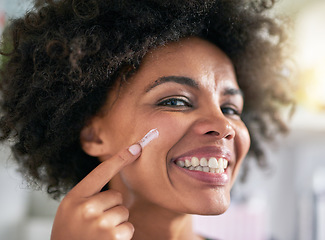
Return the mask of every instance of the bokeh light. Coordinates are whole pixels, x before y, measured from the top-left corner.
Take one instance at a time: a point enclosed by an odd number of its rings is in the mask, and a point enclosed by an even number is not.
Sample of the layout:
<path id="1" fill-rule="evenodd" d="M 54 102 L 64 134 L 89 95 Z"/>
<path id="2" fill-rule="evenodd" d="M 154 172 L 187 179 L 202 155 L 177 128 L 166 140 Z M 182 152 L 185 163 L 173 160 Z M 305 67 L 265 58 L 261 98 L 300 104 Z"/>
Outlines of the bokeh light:
<path id="1" fill-rule="evenodd" d="M 294 56 L 299 70 L 298 77 L 300 85 L 299 91 L 297 93 L 298 104 L 299 103 L 310 110 L 315 110 L 321 112 L 325 112 L 325 1 L 316 1 L 314 4 L 308 5 L 301 9 L 296 21 L 295 36 L 294 34 L 295 40 L 296 51 Z"/>

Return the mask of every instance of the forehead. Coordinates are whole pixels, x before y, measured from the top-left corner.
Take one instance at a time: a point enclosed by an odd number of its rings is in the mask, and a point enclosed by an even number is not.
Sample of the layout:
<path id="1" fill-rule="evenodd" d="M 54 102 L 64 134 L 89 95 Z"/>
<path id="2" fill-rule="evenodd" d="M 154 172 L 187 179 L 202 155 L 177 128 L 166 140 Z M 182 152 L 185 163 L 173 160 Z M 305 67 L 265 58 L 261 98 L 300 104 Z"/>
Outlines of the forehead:
<path id="1" fill-rule="evenodd" d="M 215 45 L 205 40 L 194 37 L 183 39 L 178 42 L 174 42 L 157 48 L 148 53 L 143 60 L 139 70 L 136 75 L 141 77 L 141 75 L 151 75 L 154 80 L 161 77 L 168 76 L 183 76 L 190 77 L 198 81 L 200 85 L 204 85 L 210 88 L 215 88 L 218 86 L 226 85 L 226 87 L 238 87 L 234 70 L 231 60 Z"/>

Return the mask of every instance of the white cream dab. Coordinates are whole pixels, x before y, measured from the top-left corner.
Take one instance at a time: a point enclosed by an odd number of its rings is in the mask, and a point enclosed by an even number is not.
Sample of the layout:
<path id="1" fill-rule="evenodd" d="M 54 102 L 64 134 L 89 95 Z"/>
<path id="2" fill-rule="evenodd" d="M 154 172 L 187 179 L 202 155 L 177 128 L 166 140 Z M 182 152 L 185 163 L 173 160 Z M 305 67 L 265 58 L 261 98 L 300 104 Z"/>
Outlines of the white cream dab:
<path id="1" fill-rule="evenodd" d="M 158 130 L 157 129 L 153 129 L 149 131 L 139 142 L 139 143 L 141 146 L 143 148 L 153 140 L 157 138 L 158 138 L 159 134 Z"/>

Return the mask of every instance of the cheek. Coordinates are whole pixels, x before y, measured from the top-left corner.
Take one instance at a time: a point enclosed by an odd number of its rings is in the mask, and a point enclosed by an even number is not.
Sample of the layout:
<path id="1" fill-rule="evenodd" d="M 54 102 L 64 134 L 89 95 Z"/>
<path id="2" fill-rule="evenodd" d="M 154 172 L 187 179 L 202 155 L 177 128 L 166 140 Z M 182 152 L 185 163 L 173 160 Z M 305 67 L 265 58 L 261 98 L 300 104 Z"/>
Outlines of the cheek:
<path id="1" fill-rule="evenodd" d="M 250 147 L 250 138 L 248 130 L 246 126 L 242 121 L 236 128 L 235 144 L 236 158 L 236 167 L 235 165 L 233 176 L 234 176 L 232 184 L 233 184 L 239 171 L 241 164 L 248 152 Z"/>
<path id="2" fill-rule="evenodd" d="M 240 167 L 244 159 L 248 152 L 250 145 L 250 138 L 249 133 L 246 126 L 242 121 L 241 123 L 236 125 L 235 130 L 236 131 L 235 140 L 236 161 L 232 175 L 233 177 L 232 176 L 231 186 L 233 185 L 240 169 Z"/>
<path id="3" fill-rule="evenodd" d="M 236 149 L 237 161 L 241 161 L 246 155 L 247 154 L 250 147 L 250 138 L 248 130 L 246 126 L 242 121 L 241 123 L 237 125 L 236 130 L 236 135 L 235 139 Z"/>
<path id="4" fill-rule="evenodd" d="M 145 127 L 147 129 L 157 128 L 160 136 L 143 149 L 143 151 L 139 159 L 121 171 L 120 175 L 123 182 L 134 193 L 159 204 L 166 205 L 169 201 L 171 196 L 174 194 L 177 199 L 177 194 L 171 185 L 167 171 L 166 159 L 170 150 L 183 136 L 188 124 L 180 119 L 184 119 L 178 115 L 170 114 L 156 114 L 146 118 L 145 126 L 142 126 L 141 131 Z M 157 186 L 165 186 L 162 188 L 157 188 Z"/>
<path id="5" fill-rule="evenodd" d="M 170 114 L 159 114 L 151 118 L 152 126 L 153 128 L 157 128 L 159 132 L 159 137 L 157 140 L 157 144 L 158 142 L 160 146 L 165 148 L 165 151 L 169 151 L 169 149 L 179 141 L 180 141 L 186 130 L 190 124 L 190 120 L 180 116 L 177 114 L 172 114 L 168 113 Z"/>
<path id="6" fill-rule="evenodd" d="M 133 171 L 137 171 L 141 172 L 148 168 L 143 167 L 150 165 L 154 170 L 149 170 L 153 173 L 154 172 L 159 175 L 162 174 L 166 174 L 166 165 L 169 151 L 173 148 L 173 146 L 179 142 L 190 125 L 190 121 L 176 113 L 160 113 L 162 112 L 150 115 L 147 115 L 145 119 L 143 117 L 142 119 L 145 123 L 145 124 L 138 122 L 135 124 L 141 129 L 140 131 L 144 132 L 154 128 L 157 128 L 159 132 L 159 137 L 153 141 L 147 146 L 144 148 L 139 161 L 135 162 L 137 163 L 132 166 L 134 167 Z"/>

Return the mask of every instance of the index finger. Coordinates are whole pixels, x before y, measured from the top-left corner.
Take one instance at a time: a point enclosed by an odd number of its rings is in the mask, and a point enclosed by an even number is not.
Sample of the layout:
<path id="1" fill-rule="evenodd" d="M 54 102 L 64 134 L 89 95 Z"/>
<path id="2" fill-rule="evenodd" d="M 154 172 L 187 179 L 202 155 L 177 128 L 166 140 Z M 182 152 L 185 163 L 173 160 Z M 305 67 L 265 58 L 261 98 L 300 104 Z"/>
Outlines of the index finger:
<path id="1" fill-rule="evenodd" d="M 141 154 L 142 148 L 146 145 L 153 140 L 158 137 L 159 133 L 157 129 L 152 129 L 139 142 L 132 145 L 128 148 L 121 151 L 109 159 L 100 164 L 94 169 L 83 179 L 70 191 L 76 194 L 84 197 L 88 197 L 100 192 L 103 187 L 122 169 L 126 166 L 135 161 Z"/>

